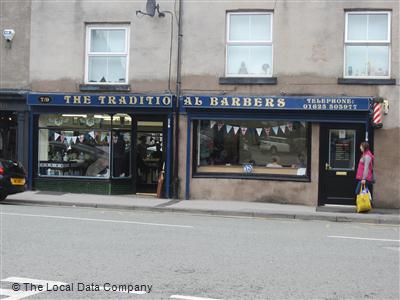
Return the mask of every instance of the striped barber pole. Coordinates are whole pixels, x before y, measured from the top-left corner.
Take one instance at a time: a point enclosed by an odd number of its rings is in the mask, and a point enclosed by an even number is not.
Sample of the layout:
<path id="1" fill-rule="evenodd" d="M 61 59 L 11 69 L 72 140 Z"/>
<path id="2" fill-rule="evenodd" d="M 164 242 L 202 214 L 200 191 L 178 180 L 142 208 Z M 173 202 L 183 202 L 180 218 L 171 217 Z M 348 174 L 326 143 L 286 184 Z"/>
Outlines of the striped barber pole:
<path id="1" fill-rule="evenodd" d="M 382 103 L 374 103 L 373 117 L 373 121 L 374 127 L 379 128 L 383 126 L 382 121 Z"/>

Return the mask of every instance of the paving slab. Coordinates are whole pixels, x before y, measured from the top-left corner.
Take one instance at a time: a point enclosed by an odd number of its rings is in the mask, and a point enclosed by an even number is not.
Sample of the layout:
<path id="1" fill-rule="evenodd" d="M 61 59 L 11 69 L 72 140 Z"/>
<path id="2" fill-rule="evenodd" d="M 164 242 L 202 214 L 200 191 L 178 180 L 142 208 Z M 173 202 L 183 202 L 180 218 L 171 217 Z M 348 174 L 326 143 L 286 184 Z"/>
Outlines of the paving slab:
<path id="1" fill-rule="evenodd" d="M 159 199 L 152 196 L 134 195 L 105 195 L 83 194 L 48 192 L 40 191 L 29 191 L 19 194 L 11 195 L 2 203 L 6 204 L 23 205 L 41 205 L 64 206 L 91 207 L 95 208 L 129 210 L 138 210 L 164 212 L 178 212 L 198 214 L 244 217 L 273 218 L 295 219 L 302 220 L 317 220 L 339 222 L 354 222 L 380 224 L 400 224 L 399 210 L 373 209 L 370 213 L 358 214 L 355 211 L 355 207 L 347 206 L 337 206 L 315 207 L 300 205 L 296 205 L 269 203 L 264 203 L 247 201 L 205 200 L 183 200 Z"/>

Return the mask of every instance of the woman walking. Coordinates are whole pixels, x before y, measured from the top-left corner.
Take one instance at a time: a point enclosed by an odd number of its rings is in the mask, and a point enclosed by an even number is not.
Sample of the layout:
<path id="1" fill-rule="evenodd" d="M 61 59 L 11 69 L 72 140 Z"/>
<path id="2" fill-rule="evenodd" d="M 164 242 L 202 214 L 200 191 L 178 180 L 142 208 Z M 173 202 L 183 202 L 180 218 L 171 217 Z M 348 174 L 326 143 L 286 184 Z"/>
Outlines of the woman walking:
<path id="1" fill-rule="evenodd" d="M 363 186 L 367 187 L 369 191 L 374 183 L 373 174 L 373 168 L 374 156 L 370 150 L 370 146 L 369 146 L 368 142 L 361 142 L 360 148 L 362 155 L 358 164 L 357 172 L 356 174 L 357 186 L 355 191 L 356 195 L 359 194 Z"/>

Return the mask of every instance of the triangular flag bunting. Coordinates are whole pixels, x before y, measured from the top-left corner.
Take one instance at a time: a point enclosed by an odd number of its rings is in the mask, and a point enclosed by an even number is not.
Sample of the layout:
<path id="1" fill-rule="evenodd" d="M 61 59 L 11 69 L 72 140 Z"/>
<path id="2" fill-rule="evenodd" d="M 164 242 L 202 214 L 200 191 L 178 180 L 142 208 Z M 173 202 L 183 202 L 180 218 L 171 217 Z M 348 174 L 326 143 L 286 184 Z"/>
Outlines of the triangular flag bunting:
<path id="1" fill-rule="evenodd" d="M 303 127 L 306 127 L 306 122 L 304 121 L 302 121 L 300 122 Z"/>
<path id="2" fill-rule="evenodd" d="M 63 144 L 64 143 L 65 137 L 64 133 L 63 135 L 62 133 L 60 136 L 60 140 Z"/>
<path id="3" fill-rule="evenodd" d="M 256 133 L 257 131 L 258 136 L 260 136 L 262 132 L 262 128 L 256 128 Z"/>
<path id="4" fill-rule="evenodd" d="M 72 139 L 73 143 L 75 144 L 77 140 L 78 137 L 77 136 L 73 136 Z"/>
<path id="5" fill-rule="evenodd" d="M 235 135 L 236 135 L 239 129 L 239 127 L 235 126 L 233 126 L 234 131 Z"/>
<path id="6" fill-rule="evenodd" d="M 55 132 L 54 135 L 54 140 L 56 141 L 60 136 L 61 135 Z"/>
<path id="7" fill-rule="evenodd" d="M 224 123 L 220 122 L 217 124 L 218 130 L 219 132 L 224 125 Z"/>
<path id="8" fill-rule="evenodd" d="M 245 135 L 247 131 L 248 128 L 246 127 L 241 127 L 241 131 L 242 135 Z"/>
<path id="9" fill-rule="evenodd" d="M 272 127 L 273 131 L 275 134 L 276 135 L 277 135 L 279 128 L 277 125 L 276 127 Z"/>
<path id="10" fill-rule="evenodd" d="M 111 138 L 108 134 L 107 136 L 107 141 L 110 145 L 111 141 Z"/>
<path id="11" fill-rule="evenodd" d="M 286 131 L 286 125 L 281 125 L 280 128 L 284 134 Z"/>
<path id="12" fill-rule="evenodd" d="M 291 122 L 290 121 L 287 125 L 287 126 L 289 130 L 289 131 L 293 131 L 293 123 Z"/>
<path id="13" fill-rule="evenodd" d="M 210 121 L 210 128 L 213 128 L 215 126 L 216 122 L 217 121 Z"/>
<path id="14" fill-rule="evenodd" d="M 232 126 L 230 125 L 226 125 L 226 130 L 227 134 L 229 134 L 232 128 Z"/>
<path id="15" fill-rule="evenodd" d="M 104 141 L 106 137 L 106 133 L 102 132 L 101 135 L 101 142 L 103 142 Z"/>
<path id="16" fill-rule="evenodd" d="M 94 139 L 95 139 L 95 133 L 96 132 L 92 131 L 88 133 L 90 134 L 89 135 Z"/>
<path id="17" fill-rule="evenodd" d="M 264 128 L 264 131 L 267 137 L 270 135 L 271 128 Z"/>
<path id="18" fill-rule="evenodd" d="M 67 136 L 66 139 L 68 144 L 70 145 L 71 143 L 72 137 L 71 136 Z"/>

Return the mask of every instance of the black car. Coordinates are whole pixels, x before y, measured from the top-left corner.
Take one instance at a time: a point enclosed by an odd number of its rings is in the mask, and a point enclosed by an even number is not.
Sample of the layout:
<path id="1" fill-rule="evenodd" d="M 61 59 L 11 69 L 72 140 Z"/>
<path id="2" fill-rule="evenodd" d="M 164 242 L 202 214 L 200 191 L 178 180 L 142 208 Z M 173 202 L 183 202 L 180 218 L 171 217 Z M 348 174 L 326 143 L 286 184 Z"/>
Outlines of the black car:
<path id="1" fill-rule="evenodd" d="M 17 193 L 25 191 L 26 181 L 26 173 L 21 163 L 9 160 L 0 159 L 0 200 L 4 200 L 8 195 Z"/>

